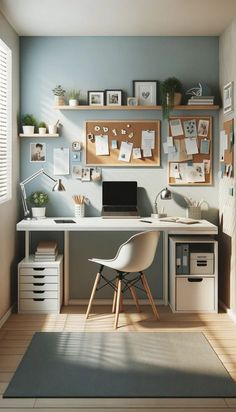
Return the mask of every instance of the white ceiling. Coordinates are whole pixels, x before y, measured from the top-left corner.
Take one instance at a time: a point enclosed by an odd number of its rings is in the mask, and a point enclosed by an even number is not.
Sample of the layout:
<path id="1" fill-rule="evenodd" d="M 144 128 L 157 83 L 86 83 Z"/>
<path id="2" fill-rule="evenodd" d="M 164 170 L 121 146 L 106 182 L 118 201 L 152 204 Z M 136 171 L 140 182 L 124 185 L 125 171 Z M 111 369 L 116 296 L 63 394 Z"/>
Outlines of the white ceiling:
<path id="1" fill-rule="evenodd" d="M 236 16 L 236 0 L 0 0 L 0 9 L 19 35 L 26 36 L 150 36 L 212 36 L 221 34 L 224 30 Z"/>

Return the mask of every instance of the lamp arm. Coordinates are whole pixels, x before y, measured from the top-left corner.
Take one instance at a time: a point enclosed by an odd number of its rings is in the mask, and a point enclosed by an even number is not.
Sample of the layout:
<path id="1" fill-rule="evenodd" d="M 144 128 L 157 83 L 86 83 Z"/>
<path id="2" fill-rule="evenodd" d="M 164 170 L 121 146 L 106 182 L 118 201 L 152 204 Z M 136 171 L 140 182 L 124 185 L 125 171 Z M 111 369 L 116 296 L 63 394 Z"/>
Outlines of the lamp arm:
<path id="1" fill-rule="evenodd" d="M 164 189 L 160 190 L 158 194 L 156 196 L 154 204 L 155 205 L 155 209 L 157 209 L 157 201 L 158 197 L 163 190 Z M 156 213 L 157 213 L 157 212 L 156 211 Z"/>
<path id="2" fill-rule="evenodd" d="M 29 217 L 30 213 L 27 205 L 26 198 L 26 194 L 24 184 L 21 183 L 20 186 L 21 192 L 22 206 L 23 204 L 24 216 L 25 218 Z"/>
<path id="3" fill-rule="evenodd" d="M 43 174 L 45 175 L 54 182 L 56 182 L 58 181 L 46 173 L 43 169 L 41 169 Z"/>

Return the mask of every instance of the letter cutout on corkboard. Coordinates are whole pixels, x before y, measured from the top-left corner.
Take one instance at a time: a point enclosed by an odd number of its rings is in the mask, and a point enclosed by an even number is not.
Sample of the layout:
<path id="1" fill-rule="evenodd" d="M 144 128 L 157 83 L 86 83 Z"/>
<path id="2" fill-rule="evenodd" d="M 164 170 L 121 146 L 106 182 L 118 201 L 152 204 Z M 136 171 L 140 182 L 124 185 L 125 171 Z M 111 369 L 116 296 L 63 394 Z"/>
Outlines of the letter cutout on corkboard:
<path id="1" fill-rule="evenodd" d="M 97 166 L 104 167 L 108 166 L 131 167 L 149 167 L 160 166 L 160 120 L 155 120 L 100 120 L 96 121 L 86 121 L 86 165 L 91 166 Z"/>
<path id="2" fill-rule="evenodd" d="M 169 185 L 206 186 L 212 184 L 212 118 L 204 116 L 200 117 L 193 116 L 191 117 L 169 117 L 169 136 L 167 140 L 168 162 L 168 181 Z"/>

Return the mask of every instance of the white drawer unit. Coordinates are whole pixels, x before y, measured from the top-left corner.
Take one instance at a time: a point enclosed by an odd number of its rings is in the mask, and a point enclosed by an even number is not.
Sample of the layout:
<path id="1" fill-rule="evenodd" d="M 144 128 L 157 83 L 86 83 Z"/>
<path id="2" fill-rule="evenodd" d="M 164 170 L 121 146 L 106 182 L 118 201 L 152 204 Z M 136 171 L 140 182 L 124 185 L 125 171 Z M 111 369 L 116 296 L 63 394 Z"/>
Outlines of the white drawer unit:
<path id="1" fill-rule="evenodd" d="M 218 243 L 212 236 L 169 236 L 169 303 L 173 312 L 197 312 L 201 313 L 208 312 L 218 312 Z"/>
<path id="2" fill-rule="evenodd" d="M 28 259 L 23 259 L 18 265 L 18 313 L 60 313 L 60 309 L 62 304 L 63 292 L 63 256 L 60 254 L 55 262 L 34 262 L 34 255 L 30 255 Z"/>

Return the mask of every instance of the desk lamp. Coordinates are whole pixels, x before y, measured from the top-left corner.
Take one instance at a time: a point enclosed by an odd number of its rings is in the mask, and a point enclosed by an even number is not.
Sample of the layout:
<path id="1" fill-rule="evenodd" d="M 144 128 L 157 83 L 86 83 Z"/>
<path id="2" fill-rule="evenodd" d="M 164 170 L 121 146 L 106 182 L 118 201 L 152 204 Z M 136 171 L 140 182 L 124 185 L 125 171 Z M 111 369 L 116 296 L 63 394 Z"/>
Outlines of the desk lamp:
<path id="1" fill-rule="evenodd" d="M 166 214 L 162 213 L 158 213 L 157 202 L 159 195 L 161 200 L 168 200 L 172 199 L 172 194 L 170 190 L 166 187 L 165 187 L 158 193 L 155 199 L 154 208 L 154 214 L 152 214 L 152 217 L 156 218 L 161 217 L 166 217 Z"/>
<path id="2" fill-rule="evenodd" d="M 56 184 L 53 186 L 52 191 L 65 191 L 65 188 L 62 183 L 60 178 L 58 181 L 46 173 L 43 168 L 42 168 L 21 182 L 20 183 L 21 193 L 21 197 L 23 206 L 24 214 L 24 219 L 30 220 L 30 212 L 27 205 L 27 200 L 25 188 L 25 185 L 33 180 L 37 177 L 42 174 L 46 176 Z"/>

